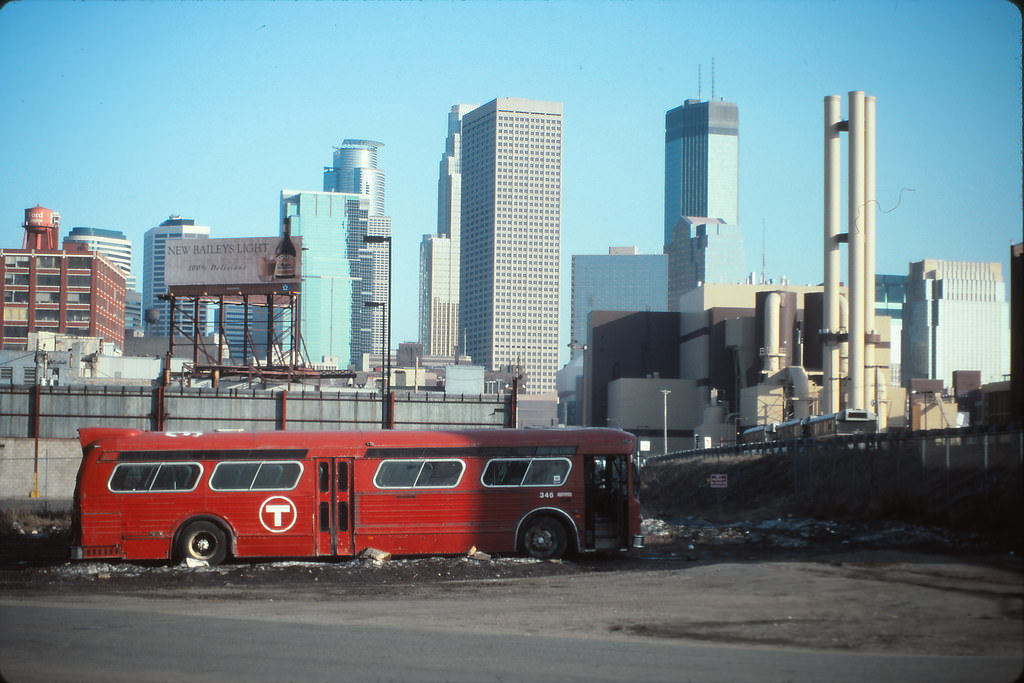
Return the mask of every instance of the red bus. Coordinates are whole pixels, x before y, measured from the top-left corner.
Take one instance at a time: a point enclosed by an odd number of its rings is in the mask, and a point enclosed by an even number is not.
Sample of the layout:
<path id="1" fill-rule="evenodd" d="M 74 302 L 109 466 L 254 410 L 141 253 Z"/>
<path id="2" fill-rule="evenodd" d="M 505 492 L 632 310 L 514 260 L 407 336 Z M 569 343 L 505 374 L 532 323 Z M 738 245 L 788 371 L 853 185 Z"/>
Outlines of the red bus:
<path id="1" fill-rule="evenodd" d="M 566 429 L 441 431 L 153 433 L 129 429 L 87 428 L 79 430 L 83 456 L 75 487 L 72 559 L 203 560 L 216 565 L 227 557 L 344 557 L 372 548 L 397 555 L 466 553 L 472 547 L 492 553 L 521 553 L 538 558 L 557 558 L 570 551 L 586 552 L 642 548 L 637 474 L 634 468 L 635 436 L 615 429 Z"/>

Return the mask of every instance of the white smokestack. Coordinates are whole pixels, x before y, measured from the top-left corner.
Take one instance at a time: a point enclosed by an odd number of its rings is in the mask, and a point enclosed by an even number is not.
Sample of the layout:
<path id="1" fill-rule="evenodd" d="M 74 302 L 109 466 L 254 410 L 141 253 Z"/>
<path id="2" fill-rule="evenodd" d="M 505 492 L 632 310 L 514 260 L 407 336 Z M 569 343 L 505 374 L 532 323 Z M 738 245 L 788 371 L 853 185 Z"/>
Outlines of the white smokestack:
<path id="1" fill-rule="evenodd" d="M 820 411 L 825 415 L 839 411 L 840 372 L 839 363 L 839 346 L 834 336 L 840 329 L 839 298 L 840 249 L 839 244 L 841 194 L 840 190 L 841 168 L 840 126 L 841 120 L 841 104 L 839 95 L 831 95 L 824 98 L 824 265 L 823 326 L 826 333 L 823 346 L 823 382 Z"/>
<path id="2" fill-rule="evenodd" d="M 875 131 L 876 125 L 876 97 L 868 95 L 865 99 L 865 134 L 864 147 L 865 151 L 864 168 L 865 187 L 864 208 L 864 275 L 866 292 L 864 317 L 866 334 L 864 355 L 865 361 L 865 407 L 877 413 L 877 401 L 878 395 L 875 344 L 878 338 L 875 328 L 875 304 L 874 300 L 876 267 L 875 262 L 875 224 L 877 203 L 876 198 L 876 177 L 875 173 L 876 161 Z"/>
<path id="3" fill-rule="evenodd" d="M 864 91 L 851 91 L 849 97 L 848 241 L 849 299 L 850 326 L 849 331 L 849 375 L 847 409 L 864 409 L 864 380 L 865 290 L 865 244 L 864 221 L 865 195 L 864 159 L 865 155 Z"/>

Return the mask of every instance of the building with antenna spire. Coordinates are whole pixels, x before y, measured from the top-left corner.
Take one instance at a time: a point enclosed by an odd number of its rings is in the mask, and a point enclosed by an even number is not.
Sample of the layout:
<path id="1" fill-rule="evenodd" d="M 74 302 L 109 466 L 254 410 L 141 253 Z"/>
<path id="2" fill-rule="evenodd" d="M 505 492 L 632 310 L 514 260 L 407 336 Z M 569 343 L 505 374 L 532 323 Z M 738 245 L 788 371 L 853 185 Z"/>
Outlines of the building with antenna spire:
<path id="1" fill-rule="evenodd" d="M 688 99 L 682 106 L 666 111 L 665 165 L 664 253 L 669 254 L 669 310 L 678 310 L 680 295 L 708 282 L 724 284 L 742 282 L 747 276 L 745 250 L 738 218 L 739 138 L 737 104 L 729 102 Z"/>
<path id="2" fill-rule="evenodd" d="M 703 101 L 688 99 L 682 105 L 666 112 L 665 157 L 665 187 L 664 242 L 666 246 L 672 239 L 672 231 L 682 216 L 701 216 L 717 218 L 730 225 L 739 225 L 738 202 L 739 134 L 738 127 L 738 109 L 735 103 L 720 101 Z"/>

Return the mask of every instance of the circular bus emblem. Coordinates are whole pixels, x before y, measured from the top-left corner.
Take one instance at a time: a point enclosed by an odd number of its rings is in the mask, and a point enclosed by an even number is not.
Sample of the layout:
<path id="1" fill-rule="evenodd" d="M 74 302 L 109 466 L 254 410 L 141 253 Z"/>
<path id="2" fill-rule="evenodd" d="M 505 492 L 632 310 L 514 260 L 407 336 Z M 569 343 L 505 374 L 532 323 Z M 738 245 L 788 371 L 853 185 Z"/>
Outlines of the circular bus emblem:
<path id="1" fill-rule="evenodd" d="M 289 530 L 297 520 L 297 510 L 295 505 L 288 497 L 274 496 L 267 499 L 261 504 L 259 512 L 259 519 L 264 528 L 273 533 L 281 533 Z"/>

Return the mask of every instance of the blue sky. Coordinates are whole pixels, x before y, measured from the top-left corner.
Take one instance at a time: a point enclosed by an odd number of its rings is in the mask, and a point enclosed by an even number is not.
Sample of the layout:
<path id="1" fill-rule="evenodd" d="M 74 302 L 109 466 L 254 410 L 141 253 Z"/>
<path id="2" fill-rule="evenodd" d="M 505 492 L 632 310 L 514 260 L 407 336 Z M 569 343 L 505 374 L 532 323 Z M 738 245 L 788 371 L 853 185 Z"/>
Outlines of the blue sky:
<path id="1" fill-rule="evenodd" d="M 568 344 L 570 256 L 606 253 L 609 246 L 637 245 L 644 254 L 661 252 L 665 111 L 698 96 L 698 65 L 702 66 L 701 98 L 715 96 L 738 103 L 740 115 L 740 220 L 747 242 L 747 270 L 761 272 L 763 243 L 766 274 L 801 284 L 821 281 L 822 101 L 827 94 L 843 94 L 858 89 L 878 96 L 878 272 L 906 273 L 909 261 L 931 258 L 1007 262 L 1010 242 L 1021 241 L 1021 20 L 1016 7 L 1003 0 L 728 1 L 551 2 L 54 2 L 13 2 L 0 9 L 0 155 L 0 247 L 20 247 L 23 210 L 38 203 L 61 212 L 63 225 L 120 229 L 140 245 L 144 231 L 176 213 L 212 227 L 214 237 L 276 234 L 280 189 L 322 189 L 322 168 L 331 162 L 332 147 L 348 137 L 383 141 L 381 164 L 387 176 L 386 206 L 394 234 L 394 343 L 416 339 L 418 246 L 422 235 L 436 231 L 436 184 L 449 107 L 511 96 L 564 102 L 562 345 Z"/>

